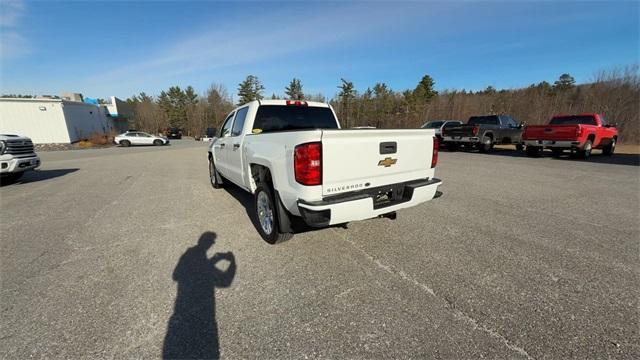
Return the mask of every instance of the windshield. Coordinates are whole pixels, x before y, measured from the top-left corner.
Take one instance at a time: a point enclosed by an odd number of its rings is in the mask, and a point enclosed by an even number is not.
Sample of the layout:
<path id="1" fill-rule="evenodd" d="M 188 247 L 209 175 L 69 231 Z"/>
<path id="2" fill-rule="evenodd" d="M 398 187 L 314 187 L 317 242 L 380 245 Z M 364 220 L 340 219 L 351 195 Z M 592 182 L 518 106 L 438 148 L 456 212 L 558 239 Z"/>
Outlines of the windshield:
<path id="1" fill-rule="evenodd" d="M 320 107 L 294 106 L 278 105 L 261 105 L 258 109 L 253 126 L 253 133 L 309 129 L 338 129 L 337 122 L 330 108 Z"/>
<path id="2" fill-rule="evenodd" d="M 472 125 L 484 124 L 491 125 L 499 125 L 499 121 L 497 116 L 475 116 L 470 118 L 467 124 Z"/>
<path id="3" fill-rule="evenodd" d="M 588 125 L 597 125 L 595 118 L 592 116 L 564 116 L 562 117 L 556 117 L 552 118 L 549 124 L 552 125 L 575 125 L 579 124 Z"/>
<path id="4" fill-rule="evenodd" d="M 425 124 L 422 128 L 430 129 L 439 128 L 443 125 L 444 122 L 442 121 L 433 121 Z"/>

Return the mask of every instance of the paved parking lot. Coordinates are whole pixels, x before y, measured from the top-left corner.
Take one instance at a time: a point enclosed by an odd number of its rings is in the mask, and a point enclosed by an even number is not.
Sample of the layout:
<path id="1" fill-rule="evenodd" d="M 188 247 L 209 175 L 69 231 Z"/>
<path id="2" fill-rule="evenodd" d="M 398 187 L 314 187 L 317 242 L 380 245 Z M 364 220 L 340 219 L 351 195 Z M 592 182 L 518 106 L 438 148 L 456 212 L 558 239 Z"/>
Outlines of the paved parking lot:
<path id="1" fill-rule="evenodd" d="M 509 150 L 490 154 L 442 152 L 437 175 L 444 181 L 442 198 L 398 213 L 398 220 L 376 219 L 300 234 L 284 244 L 272 246 L 262 242 L 250 218 L 251 197 L 236 188 L 215 191 L 209 187 L 204 144 L 183 139 L 167 147 L 127 148 L 42 153 L 42 170 L 24 177 L 23 182 L 0 188 L 1 222 L 1 302 L 0 355 L 5 358 L 156 357 L 300 358 L 305 357 L 395 358 L 400 357 L 443 358 L 640 358 L 638 302 L 640 219 L 640 173 L 636 156 L 620 156 L 610 165 L 596 155 L 590 162 L 562 159 L 521 157 Z"/>

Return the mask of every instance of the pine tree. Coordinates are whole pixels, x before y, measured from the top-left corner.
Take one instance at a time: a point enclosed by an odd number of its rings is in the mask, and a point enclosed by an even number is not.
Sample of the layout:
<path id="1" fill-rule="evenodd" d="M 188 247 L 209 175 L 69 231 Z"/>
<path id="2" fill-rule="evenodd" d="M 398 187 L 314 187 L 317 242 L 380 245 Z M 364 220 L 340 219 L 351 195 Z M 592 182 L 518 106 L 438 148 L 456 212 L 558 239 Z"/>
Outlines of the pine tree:
<path id="1" fill-rule="evenodd" d="M 565 73 L 560 76 L 558 80 L 554 82 L 554 89 L 561 90 L 567 90 L 573 88 L 575 84 L 575 79 L 570 75 L 566 73 Z"/>
<path id="2" fill-rule="evenodd" d="M 435 82 L 429 75 L 425 75 L 421 80 L 416 87 L 413 92 L 413 97 L 417 102 L 427 103 L 439 93 L 434 89 Z"/>
<path id="3" fill-rule="evenodd" d="M 302 100 L 304 99 L 304 95 L 302 85 L 300 80 L 295 78 L 294 77 L 287 87 L 285 87 L 285 93 L 288 97 L 289 99 L 296 100 Z"/>
<path id="4" fill-rule="evenodd" d="M 253 75 L 248 75 L 244 81 L 239 84 L 238 89 L 239 105 L 245 104 L 254 100 L 259 100 L 263 98 L 262 94 L 264 87 L 257 77 Z"/>
<path id="5" fill-rule="evenodd" d="M 186 116 L 187 94 L 178 86 L 171 86 L 168 91 L 162 91 L 158 99 L 158 104 L 165 113 L 171 127 L 175 127 L 182 128 L 186 123 Z M 190 91 L 193 91 L 192 87 Z"/>
<path id="6" fill-rule="evenodd" d="M 338 95 L 340 99 L 340 107 L 341 117 L 343 117 L 345 122 L 345 127 L 349 127 L 350 119 L 351 104 L 352 100 L 356 97 L 356 94 L 353 83 L 342 78 L 341 79 L 342 84 L 337 87 L 341 90 Z"/>

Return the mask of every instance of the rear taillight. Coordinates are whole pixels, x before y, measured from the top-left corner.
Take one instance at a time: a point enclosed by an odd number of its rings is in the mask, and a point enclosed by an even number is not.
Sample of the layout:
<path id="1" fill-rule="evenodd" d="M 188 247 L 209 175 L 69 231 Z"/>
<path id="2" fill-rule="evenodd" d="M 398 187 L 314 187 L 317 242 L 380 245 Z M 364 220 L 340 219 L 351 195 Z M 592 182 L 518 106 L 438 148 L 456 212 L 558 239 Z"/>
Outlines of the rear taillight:
<path id="1" fill-rule="evenodd" d="M 479 132 L 479 126 L 477 125 L 475 125 L 472 129 L 473 136 L 477 136 Z"/>
<path id="2" fill-rule="evenodd" d="M 435 168 L 437 164 L 438 160 L 439 148 L 439 141 L 437 137 L 433 137 L 433 148 L 432 153 L 431 168 Z"/>
<path id="3" fill-rule="evenodd" d="M 309 186 L 320 185 L 322 184 L 322 148 L 320 142 L 314 142 L 310 143 L 307 143 L 296 146 L 294 152 L 294 162 L 295 178 L 298 183 Z"/>
<path id="4" fill-rule="evenodd" d="M 578 125 L 578 127 L 576 129 L 575 133 L 575 137 L 580 137 L 582 133 L 582 127 Z"/>

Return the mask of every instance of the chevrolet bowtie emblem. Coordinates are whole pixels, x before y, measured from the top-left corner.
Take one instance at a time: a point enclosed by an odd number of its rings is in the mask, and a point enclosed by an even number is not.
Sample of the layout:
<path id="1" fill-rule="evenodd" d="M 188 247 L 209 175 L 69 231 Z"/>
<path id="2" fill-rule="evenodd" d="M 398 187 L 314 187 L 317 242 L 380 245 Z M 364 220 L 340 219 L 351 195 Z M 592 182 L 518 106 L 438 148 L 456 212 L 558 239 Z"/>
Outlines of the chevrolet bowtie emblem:
<path id="1" fill-rule="evenodd" d="M 383 160 L 381 160 L 378 162 L 378 166 L 390 167 L 392 165 L 396 164 L 397 160 L 389 157 L 388 157 Z"/>

